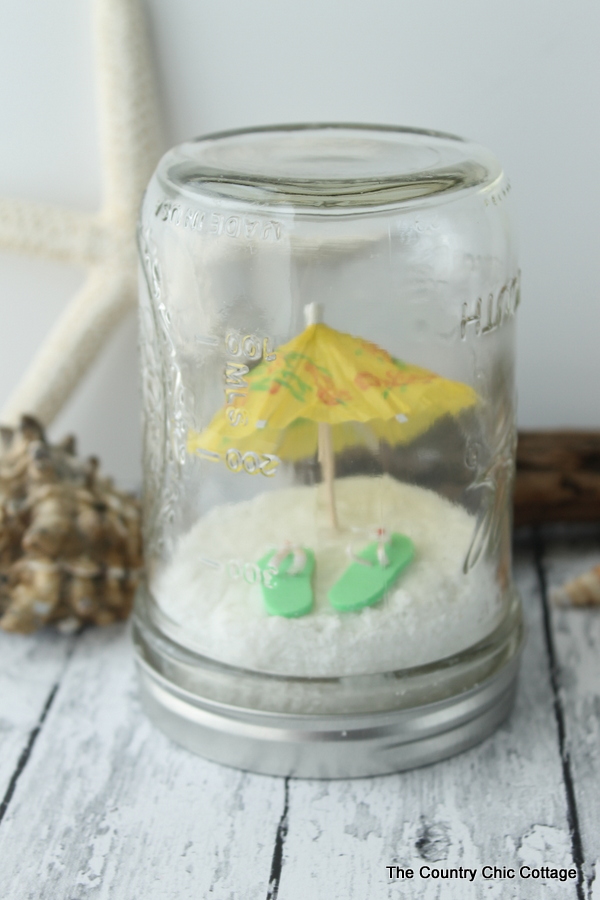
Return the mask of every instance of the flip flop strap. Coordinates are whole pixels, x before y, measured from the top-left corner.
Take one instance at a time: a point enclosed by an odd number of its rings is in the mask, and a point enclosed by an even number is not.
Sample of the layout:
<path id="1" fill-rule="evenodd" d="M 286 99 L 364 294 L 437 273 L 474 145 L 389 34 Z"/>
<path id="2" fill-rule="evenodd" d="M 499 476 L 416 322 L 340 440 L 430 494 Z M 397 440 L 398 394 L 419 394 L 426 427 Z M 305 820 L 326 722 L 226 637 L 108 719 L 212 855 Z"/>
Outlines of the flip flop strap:
<path id="1" fill-rule="evenodd" d="M 280 566 L 289 555 L 293 556 L 292 562 L 286 573 L 288 575 L 296 575 L 303 571 L 306 565 L 307 557 L 303 548 L 299 545 L 286 542 L 274 555 L 271 559 L 270 566 L 276 569 L 277 573 L 279 573 Z"/>
<path id="2" fill-rule="evenodd" d="M 368 560 L 363 558 L 356 554 L 351 545 L 347 545 L 346 552 L 348 556 L 352 561 L 368 567 L 373 567 L 373 563 Z"/>
<path id="3" fill-rule="evenodd" d="M 390 535 L 387 529 L 383 528 L 378 528 L 376 534 L 378 543 L 377 550 L 377 556 L 379 563 L 382 568 L 389 566 L 390 560 L 386 552 L 386 545 L 389 541 Z"/>
<path id="4" fill-rule="evenodd" d="M 390 565 L 390 560 L 386 551 L 386 545 L 389 541 L 390 537 L 389 532 L 383 528 L 376 529 L 377 551 L 377 557 L 380 567 L 385 568 Z M 347 548 L 347 555 L 355 562 L 372 568 L 374 564 L 355 553 L 350 545 Z"/>

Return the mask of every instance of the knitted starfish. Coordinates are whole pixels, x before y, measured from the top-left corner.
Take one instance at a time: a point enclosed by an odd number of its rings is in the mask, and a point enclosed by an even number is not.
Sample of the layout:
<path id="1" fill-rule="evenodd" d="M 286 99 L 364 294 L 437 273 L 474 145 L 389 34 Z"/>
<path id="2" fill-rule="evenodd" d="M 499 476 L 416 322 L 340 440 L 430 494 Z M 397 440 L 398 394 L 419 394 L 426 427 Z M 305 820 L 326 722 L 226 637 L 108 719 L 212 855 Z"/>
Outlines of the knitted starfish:
<path id="1" fill-rule="evenodd" d="M 53 420 L 136 297 L 135 224 L 142 193 L 159 156 L 158 117 L 152 79 L 150 54 L 139 0 L 94 0 L 94 17 L 101 145 L 103 162 L 104 204 L 96 215 L 14 199 L 0 199 L 0 247 L 86 266 L 88 278 L 55 326 L 1 414 L 0 421 L 10 424 L 23 413 L 31 413 L 47 425 Z"/>

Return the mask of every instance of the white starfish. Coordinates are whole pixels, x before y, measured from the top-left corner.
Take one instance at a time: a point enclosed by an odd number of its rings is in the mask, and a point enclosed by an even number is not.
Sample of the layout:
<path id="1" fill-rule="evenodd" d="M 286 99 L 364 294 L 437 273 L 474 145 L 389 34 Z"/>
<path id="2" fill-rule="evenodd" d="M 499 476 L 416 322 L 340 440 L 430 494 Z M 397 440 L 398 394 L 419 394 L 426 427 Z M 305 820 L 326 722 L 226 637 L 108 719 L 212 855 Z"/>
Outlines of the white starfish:
<path id="1" fill-rule="evenodd" d="M 96 215 L 14 199 L 0 199 L 0 248 L 84 265 L 89 270 L 86 282 L 58 321 L 0 415 L 1 422 L 12 423 L 25 411 L 48 425 L 65 403 L 119 321 L 136 300 L 135 224 L 142 193 L 160 154 L 160 147 L 156 95 L 153 84 L 150 53 L 140 0 L 94 0 L 98 100 L 104 188 L 103 207 Z"/>

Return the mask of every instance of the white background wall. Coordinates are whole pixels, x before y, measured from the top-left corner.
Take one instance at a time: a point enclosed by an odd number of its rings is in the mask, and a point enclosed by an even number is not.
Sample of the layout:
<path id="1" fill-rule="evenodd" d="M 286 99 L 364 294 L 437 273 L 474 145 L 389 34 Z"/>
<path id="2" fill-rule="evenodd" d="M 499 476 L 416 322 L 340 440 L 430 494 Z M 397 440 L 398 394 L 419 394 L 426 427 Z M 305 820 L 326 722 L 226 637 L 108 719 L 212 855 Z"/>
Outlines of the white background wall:
<path id="1" fill-rule="evenodd" d="M 241 126 L 303 120 L 351 120 L 427 127 L 462 134 L 489 146 L 503 163 L 511 179 L 521 247 L 524 301 L 520 311 L 518 383 L 521 427 L 570 426 L 600 428 L 600 231 L 597 219 L 600 208 L 600 117 L 598 113 L 600 6 L 596 0 L 301 0 L 146 0 L 164 115 L 166 146 L 205 132 Z M 94 210 L 100 202 L 99 156 L 96 139 L 90 0 L 0 0 L 0 193 Z M 79 434 L 82 452 L 99 454 L 105 467 L 129 487 L 139 483 L 138 407 L 134 316 L 121 329 L 52 429 L 57 436 L 71 429 Z M 82 274 L 63 265 L 4 254 L 0 256 L 0 407 L 4 402 L 53 322 L 82 279 Z"/>

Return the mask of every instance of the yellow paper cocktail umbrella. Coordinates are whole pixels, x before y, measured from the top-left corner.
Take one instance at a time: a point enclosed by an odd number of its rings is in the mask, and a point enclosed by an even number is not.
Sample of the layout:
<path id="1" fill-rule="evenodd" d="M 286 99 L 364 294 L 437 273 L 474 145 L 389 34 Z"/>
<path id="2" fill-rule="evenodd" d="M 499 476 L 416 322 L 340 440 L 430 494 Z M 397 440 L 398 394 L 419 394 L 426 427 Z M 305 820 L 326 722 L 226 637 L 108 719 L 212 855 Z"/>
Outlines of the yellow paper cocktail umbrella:
<path id="1" fill-rule="evenodd" d="M 337 525 L 333 488 L 335 451 L 364 442 L 365 430 L 390 444 L 407 443 L 426 431 L 444 415 L 456 415 L 477 402 L 477 394 L 468 385 L 446 379 L 426 369 L 396 360 L 377 345 L 331 328 L 318 320 L 319 306 L 313 303 L 306 309 L 308 326 L 302 333 L 277 349 L 271 361 L 263 360 L 245 377 L 244 387 L 233 392 L 228 404 L 219 411 L 205 430 L 188 432 L 188 452 L 219 459 L 232 449 L 274 455 L 281 459 L 296 461 L 318 453 L 329 495 L 332 524 Z"/>

